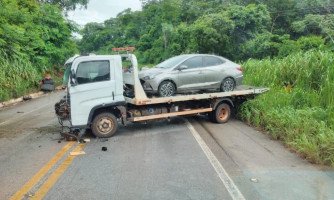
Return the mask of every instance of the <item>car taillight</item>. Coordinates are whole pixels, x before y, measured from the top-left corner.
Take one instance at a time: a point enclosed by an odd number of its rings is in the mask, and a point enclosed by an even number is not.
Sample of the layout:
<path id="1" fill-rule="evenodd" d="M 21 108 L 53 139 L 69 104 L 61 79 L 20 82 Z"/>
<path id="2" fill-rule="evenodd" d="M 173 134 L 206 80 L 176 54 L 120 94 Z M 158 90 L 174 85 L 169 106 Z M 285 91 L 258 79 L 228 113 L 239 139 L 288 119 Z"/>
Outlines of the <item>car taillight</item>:
<path id="1" fill-rule="evenodd" d="M 242 66 L 238 66 L 240 67 L 237 67 L 237 71 L 238 70 L 242 72 L 243 72 Z"/>

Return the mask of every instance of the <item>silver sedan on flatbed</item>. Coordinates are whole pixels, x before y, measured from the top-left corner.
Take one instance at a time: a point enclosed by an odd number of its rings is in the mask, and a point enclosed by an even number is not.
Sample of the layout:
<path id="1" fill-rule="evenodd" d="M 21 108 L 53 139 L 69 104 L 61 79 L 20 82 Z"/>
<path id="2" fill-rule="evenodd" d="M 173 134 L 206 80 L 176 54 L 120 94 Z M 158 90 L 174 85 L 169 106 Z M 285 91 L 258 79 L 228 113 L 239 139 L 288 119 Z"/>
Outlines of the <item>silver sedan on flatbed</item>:
<path id="1" fill-rule="evenodd" d="M 140 80 L 146 93 L 153 94 L 157 94 L 162 97 L 171 96 L 177 93 L 191 93 L 203 91 L 220 91 L 224 92 L 233 91 L 235 87 L 242 84 L 243 75 L 241 66 L 225 58 L 219 56 L 204 54 L 187 54 L 173 57 L 159 64 L 153 68 L 140 71 L 139 76 Z"/>

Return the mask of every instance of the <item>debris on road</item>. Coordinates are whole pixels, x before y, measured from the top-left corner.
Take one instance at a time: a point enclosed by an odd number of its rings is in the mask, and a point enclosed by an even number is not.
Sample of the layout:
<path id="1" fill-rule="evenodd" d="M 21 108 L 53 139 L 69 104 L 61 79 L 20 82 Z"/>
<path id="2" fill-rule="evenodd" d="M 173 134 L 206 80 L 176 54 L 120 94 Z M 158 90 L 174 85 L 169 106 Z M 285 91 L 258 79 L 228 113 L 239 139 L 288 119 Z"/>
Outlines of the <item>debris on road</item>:
<path id="1" fill-rule="evenodd" d="M 27 101 L 32 99 L 32 96 L 28 95 L 24 96 L 23 97 L 23 101 Z"/>
<path id="2" fill-rule="evenodd" d="M 60 139 L 59 141 L 58 139 L 58 143 L 61 143 Z"/>
<path id="3" fill-rule="evenodd" d="M 254 178 L 251 178 L 250 180 L 255 183 L 258 183 L 259 182 L 258 179 Z"/>
<path id="4" fill-rule="evenodd" d="M 23 111 L 19 111 L 16 113 L 25 113 Z"/>
<path id="5" fill-rule="evenodd" d="M 74 151 L 69 153 L 71 154 L 69 155 L 74 156 L 82 155 L 87 154 L 83 151 Z"/>
<path id="6" fill-rule="evenodd" d="M 90 140 L 91 139 L 87 138 L 82 141 L 86 142 L 90 142 Z"/>
<path id="7" fill-rule="evenodd" d="M 107 151 L 107 147 L 102 147 L 102 151 Z"/>
<path id="8" fill-rule="evenodd" d="M 69 136 L 69 135 L 65 137 L 66 141 L 75 141 L 78 139 L 72 136 Z"/>

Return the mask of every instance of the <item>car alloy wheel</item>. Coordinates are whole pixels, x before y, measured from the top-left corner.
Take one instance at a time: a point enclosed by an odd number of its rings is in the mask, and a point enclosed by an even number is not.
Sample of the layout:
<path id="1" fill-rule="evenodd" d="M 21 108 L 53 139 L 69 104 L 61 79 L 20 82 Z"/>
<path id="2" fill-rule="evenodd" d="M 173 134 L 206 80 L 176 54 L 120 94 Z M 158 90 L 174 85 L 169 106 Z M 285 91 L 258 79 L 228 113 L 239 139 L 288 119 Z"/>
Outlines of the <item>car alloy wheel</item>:
<path id="1" fill-rule="evenodd" d="M 175 86 L 172 82 L 168 81 L 165 81 L 161 83 L 159 87 L 159 94 L 162 98 L 163 97 L 173 96 L 175 92 Z"/>
<path id="2" fill-rule="evenodd" d="M 221 87 L 221 91 L 226 92 L 233 91 L 235 87 L 235 83 L 234 79 L 229 77 L 229 78 L 224 79 L 224 80 Z"/>

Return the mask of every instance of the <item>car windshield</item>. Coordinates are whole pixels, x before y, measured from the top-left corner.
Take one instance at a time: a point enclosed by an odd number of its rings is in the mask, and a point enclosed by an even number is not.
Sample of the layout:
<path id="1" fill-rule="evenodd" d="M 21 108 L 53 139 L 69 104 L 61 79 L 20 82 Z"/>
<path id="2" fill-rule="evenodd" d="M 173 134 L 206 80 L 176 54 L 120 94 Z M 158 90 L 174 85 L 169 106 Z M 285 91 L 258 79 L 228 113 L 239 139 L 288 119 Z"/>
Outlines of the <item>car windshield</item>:
<path id="1" fill-rule="evenodd" d="M 166 60 L 156 66 L 158 68 L 169 68 L 173 67 L 188 57 L 190 56 L 187 55 L 182 55 L 174 57 L 173 57 Z"/>

